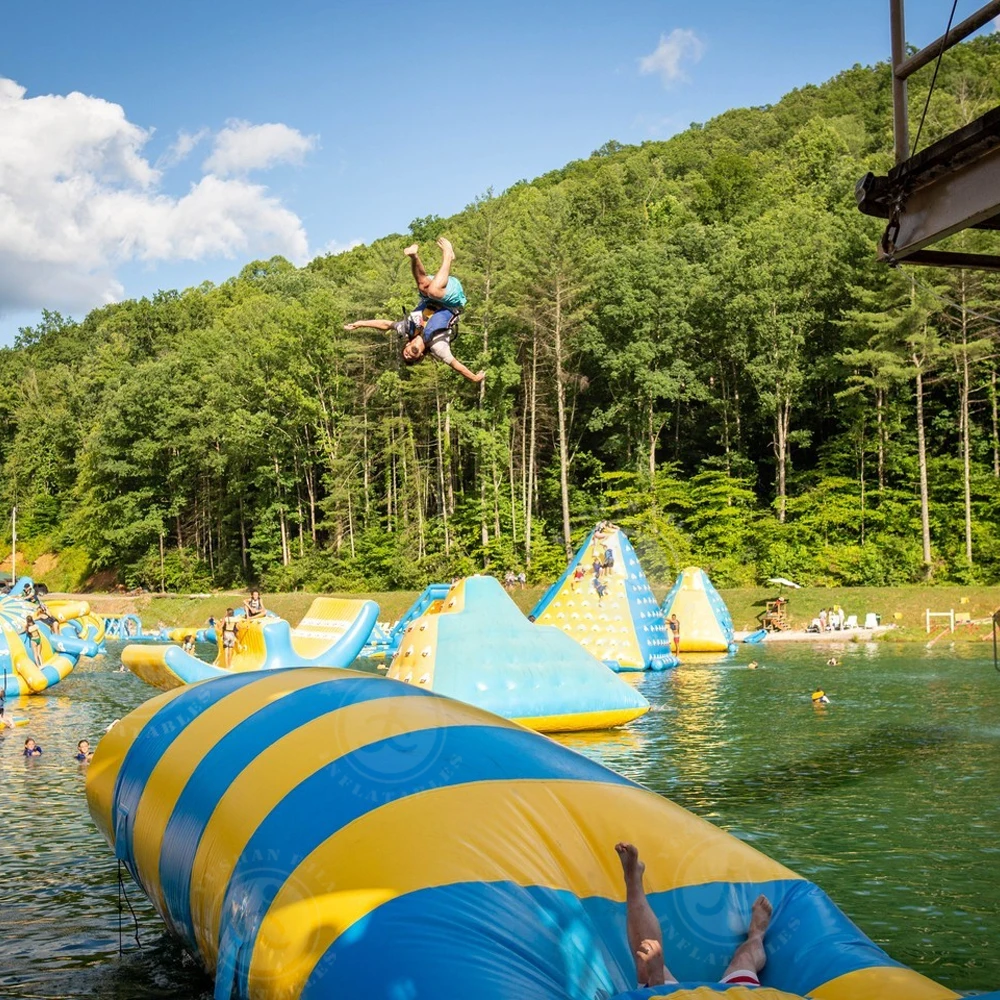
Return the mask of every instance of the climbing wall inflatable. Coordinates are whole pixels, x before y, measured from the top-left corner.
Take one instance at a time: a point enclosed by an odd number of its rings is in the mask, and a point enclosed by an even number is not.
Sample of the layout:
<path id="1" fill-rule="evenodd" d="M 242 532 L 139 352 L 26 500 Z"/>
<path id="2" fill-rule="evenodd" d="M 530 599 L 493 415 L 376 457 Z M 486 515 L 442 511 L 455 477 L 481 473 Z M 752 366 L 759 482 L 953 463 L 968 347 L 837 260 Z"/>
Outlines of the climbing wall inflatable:
<path id="1" fill-rule="evenodd" d="M 590 1000 L 670 994 L 688 1000 L 722 994 L 729 1000 L 808 996 L 828 1000 L 943 1000 L 956 994 L 893 961 L 844 915 L 819 887 L 667 800 L 544 737 L 481 710 L 405 684 L 350 671 L 307 668 L 232 675 L 160 694 L 125 717 L 100 741 L 87 777 L 88 808 L 101 832 L 171 929 L 215 978 L 215 997 L 245 1000 L 451 1000 Z M 683 985 L 638 991 L 626 936 L 624 879 L 613 845 L 624 837 L 636 843 L 646 864 L 646 890 L 663 928 L 665 960 Z M 761 892 L 774 904 L 760 991 L 714 986 L 746 931 L 752 901 Z"/>
<path id="2" fill-rule="evenodd" d="M 626 723 L 649 711 L 646 699 L 607 669 L 605 665 L 558 630 L 529 622 L 494 577 L 470 577 L 452 586 L 445 597 L 430 604 L 426 613 L 411 622 L 404 630 L 387 676 L 484 708 L 536 730 L 548 732 L 608 728 Z"/>
<path id="3" fill-rule="evenodd" d="M 677 578 L 673 586 L 664 599 L 663 610 L 664 619 L 669 619 L 671 615 L 676 615 L 679 623 L 680 644 L 678 652 L 724 652 L 733 647 L 733 622 L 725 602 L 710 581 L 705 571 L 697 567 L 687 567 Z"/>
<path id="4" fill-rule="evenodd" d="M 677 665 L 677 661 L 670 651 L 662 614 L 632 546 L 624 532 L 615 526 L 605 523 L 594 530 L 576 553 L 566 571 L 537 604 L 532 613 L 539 624 L 553 625 L 569 635 L 584 648 L 616 670 L 659 670 Z"/>

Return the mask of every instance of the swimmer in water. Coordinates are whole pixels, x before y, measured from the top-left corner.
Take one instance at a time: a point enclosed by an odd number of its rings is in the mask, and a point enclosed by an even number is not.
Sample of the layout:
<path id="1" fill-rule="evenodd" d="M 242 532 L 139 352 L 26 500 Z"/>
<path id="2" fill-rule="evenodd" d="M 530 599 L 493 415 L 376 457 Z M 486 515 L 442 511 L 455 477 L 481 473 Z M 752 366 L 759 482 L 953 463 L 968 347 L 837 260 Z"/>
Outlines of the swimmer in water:
<path id="1" fill-rule="evenodd" d="M 822 689 L 817 688 L 813 692 L 811 698 L 813 706 L 825 705 L 830 703 L 830 700 Z"/>
<path id="2" fill-rule="evenodd" d="M 759 663 L 755 660 L 751 660 L 748 665 L 748 669 L 753 670 L 758 669 Z"/>
<path id="3" fill-rule="evenodd" d="M 830 667 L 838 666 L 841 662 L 835 657 L 831 657 L 827 662 L 827 666 L 832 666 Z"/>

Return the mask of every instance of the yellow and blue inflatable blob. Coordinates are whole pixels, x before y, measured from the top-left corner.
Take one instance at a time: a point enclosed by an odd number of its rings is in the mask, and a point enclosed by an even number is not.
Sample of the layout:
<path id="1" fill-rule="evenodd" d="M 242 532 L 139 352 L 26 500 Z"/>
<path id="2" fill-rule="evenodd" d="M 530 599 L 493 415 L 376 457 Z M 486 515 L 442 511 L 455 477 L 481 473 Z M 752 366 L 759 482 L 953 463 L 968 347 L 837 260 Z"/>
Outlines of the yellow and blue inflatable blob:
<path id="1" fill-rule="evenodd" d="M 536 730 L 546 732 L 604 729 L 627 723 L 649 711 L 647 699 L 558 629 L 529 622 L 494 577 L 475 576 L 457 582 L 442 599 L 432 601 L 424 614 L 406 626 L 386 676 L 472 704 Z"/>
<path id="2" fill-rule="evenodd" d="M 697 567 L 688 567 L 679 574 L 663 602 L 663 613 L 665 620 L 675 613 L 680 625 L 679 651 L 683 653 L 735 651 L 733 622 L 729 611 L 723 599 L 711 582 L 705 571 Z"/>
<path id="3" fill-rule="evenodd" d="M 617 671 L 661 670 L 676 666 L 679 661 L 671 651 L 662 613 L 631 544 L 622 530 L 605 522 L 592 532 L 577 552 L 564 573 L 541 598 L 532 613 L 538 624 L 555 626 L 570 636 L 593 655 Z"/>
<path id="4" fill-rule="evenodd" d="M 96 656 L 99 651 L 97 631 L 92 629 L 87 602 L 51 602 L 47 607 L 52 616 L 60 622 L 62 632 L 56 633 L 38 619 L 41 611 L 37 603 L 18 596 L 0 597 L 0 687 L 5 697 L 16 697 L 41 693 L 57 684 L 73 670 L 81 656 Z M 29 615 L 36 621 L 40 639 L 40 667 L 35 661 L 26 631 L 26 620 Z"/>
<path id="5" fill-rule="evenodd" d="M 818 887 L 696 816 L 590 760 L 511 722 L 407 684 L 345 670 L 307 668 L 232 675 L 160 694 L 128 715 L 102 739 L 87 775 L 87 796 L 93 820 L 169 926 L 215 977 L 215 997 L 261 1000 L 316 1000 L 474 997 L 478 1000 L 589 1000 L 657 995 L 751 997 L 750 992 L 703 985 L 716 982 L 746 931 L 752 901 L 763 891 L 774 904 L 761 989 L 751 993 L 755 1000 L 785 996 L 841 1000 L 937 1000 L 958 995 L 895 962 L 863 935 Z M 635 841 L 645 861 L 648 898 L 663 927 L 665 961 L 683 985 L 636 992 L 635 970 L 626 939 L 624 885 L 614 845 L 620 838 Z"/>
<path id="6" fill-rule="evenodd" d="M 122 652 L 122 663 L 148 684 L 164 690 L 236 672 L 269 670 L 295 666 L 346 667 L 356 659 L 376 624 L 379 608 L 374 601 L 316 598 L 300 624 L 293 629 L 286 620 L 270 614 L 261 618 L 241 620 L 230 665 L 226 666 L 221 634 L 217 634 L 218 651 L 215 661 L 210 664 L 172 644 L 129 644 Z M 179 643 L 195 630 L 181 628 L 170 631 Z"/>

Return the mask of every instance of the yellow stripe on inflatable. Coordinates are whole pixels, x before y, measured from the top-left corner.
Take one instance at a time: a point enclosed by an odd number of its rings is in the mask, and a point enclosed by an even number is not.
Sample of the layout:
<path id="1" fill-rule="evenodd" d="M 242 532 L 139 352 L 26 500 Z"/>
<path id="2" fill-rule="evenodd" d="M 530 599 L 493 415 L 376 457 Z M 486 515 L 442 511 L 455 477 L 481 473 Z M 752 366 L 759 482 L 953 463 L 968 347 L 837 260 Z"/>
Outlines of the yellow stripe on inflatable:
<path id="1" fill-rule="evenodd" d="M 678 806 L 638 787 L 581 781 L 521 779 L 442 787 L 386 804 L 348 824 L 308 855 L 289 876 L 262 920 L 250 964 L 250 995 L 277 1000 L 296 1000 L 315 965 L 340 934 L 385 901 L 421 889 L 454 883 L 502 881 L 569 891 L 580 898 L 599 896 L 620 902 L 625 898 L 620 862 L 610 846 L 630 832 L 670 830 L 669 836 L 634 840 L 647 865 L 647 891 L 658 892 L 715 881 L 752 882 L 802 877 Z M 317 931 L 307 940 L 301 935 L 302 912 Z M 555 840 L 547 832 L 554 829 L 579 833 Z M 390 831 L 400 831 L 395 841 L 389 841 Z M 408 831 L 419 831 L 420 837 L 407 837 Z M 530 815 L 530 825 L 519 820 Z"/>
<path id="2" fill-rule="evenodd" d="M 319 597 L 314 599 L 305 616 L 295 628 L 291 629 L 291 645 L 295 653 L 306 659 L 315 659 L 324 653 L 341 638 L 362 612 L 365 601 L 356 599 L 343 599 Z"/>
<path id="3" fill-rule="evenodd" d="M 316 772 L 364 746 L 421 729 L 474 724 L 478 714 L 483 723 L 498 728 L 517 728 L 516 724 L 464 705 L 436 698 L 391 697 L 377 699 L 343 707 L 315 719 L 279 739 L 264 751 L 233 781 L 217 805 L 203 831 L 192 868 L 190 909 L 199 949 L 212 970 L 218 959 L 219 930 L 225 892 L 236 864 L 257 827 L 291 790 Z"/>
<path id="4" fill-rule="evenodd" d="M 801 1000 L 800 996 L 768 987 L 752 988 L 741 986 L 734 986 L 724 989 L 718 987 L 702 986 L 691 989 L 682 989 L 669 994 L 673 1000 L 718 1000 L 723 997 L 727 1000 Z"/>
<path id="5" fill-rule="evenodd" d="M 151 718 L 182 692 L 181 688 L 153 697 L 131 712 L 101 738 L 88 769 L 87 782 L 88 801 L 92 802 L 91 811 L 98 828 L 111 845 L 115 845 L 115 833 L 111 815 L 115 787 L 120 769 L 130 746 Z"/>
<path id="6" fill-rule="evenodd" d="M 609 729 L 624 725 L 645 714 L 649 708 L 639 707 L 576 714 L 517 718 L 516 722 L 525 727 L 543 733 L 571 732 Z"/>
<path id="7" fill-rule="evenodd" d="M 158 912 L 167 916 L 159 874 L 159 861 L 164 833 L 178 799 L 195 770 L 205 756 L 206 749 L 214 746 L 231 731 L 261 708 L 261 701 L 276 700 L 290 693 L 327 682 L 348 679 L 350 674 L 311 669 L 308 676 L 280 672 L 233 691 L 189 721 L 173 741 L 168 752 L 157 762 L 144 786 L 134 814 L 132 846 L 136 870 Z"/>
<path id="8" fill-rule="evenodd" d="M 188 681 L 179 676 L 164 660 L 164 649 L 171 647 L 139 645 L 129 645 L 122 650 L 121 661 L 133 673 L 145 683 L 161 691 L 168 691 L 188 685 Z"/>
<path id="9" fill-rule="evenodd" d="M 816 987 L 810 991 L 810 996 L 818 1000 L 882 1000 L 885 996 L 905 997 L 909 1000 L 947 1000 L 962 996 L 908 968 L 877 966 L 852 971 Z"/>

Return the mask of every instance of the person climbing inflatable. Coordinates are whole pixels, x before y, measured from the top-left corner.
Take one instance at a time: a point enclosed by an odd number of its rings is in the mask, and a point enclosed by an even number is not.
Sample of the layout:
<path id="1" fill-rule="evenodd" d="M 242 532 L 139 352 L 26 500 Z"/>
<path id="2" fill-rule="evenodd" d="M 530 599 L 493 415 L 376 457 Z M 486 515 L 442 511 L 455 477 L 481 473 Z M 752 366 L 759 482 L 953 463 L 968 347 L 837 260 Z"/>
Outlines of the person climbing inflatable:
<path id="1" fill-rule="evenodd" d="M 416 308 L 403 319 L 395 322 L 377 319 L 356 321 L 345 325 L 344 329 L 350 331 L 361 329 L 393 330 L 406 341 L 401 351 L 404 362 L 409 365 L 417 364 L 428 354 L 457 371 L 470 381 L 480 384 L 485 378 L 485 371 L 474 373 L 453 355 L 450 344 L 457 331 L 458 319 L 467 301 L 461 282 L 449 272 L 455 256 L 451 242 L 442 237 L 437 241 L 442 251 L 442 266 L 436 274 L 428 275 L 419 257 L 417 243 L 407 247 L 403 253 L 410 258 L 412 271 L 421 298 Z"/>

